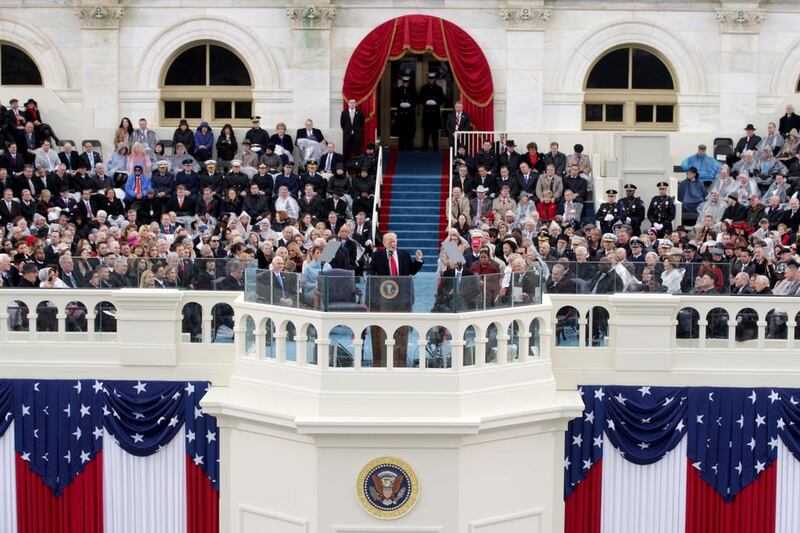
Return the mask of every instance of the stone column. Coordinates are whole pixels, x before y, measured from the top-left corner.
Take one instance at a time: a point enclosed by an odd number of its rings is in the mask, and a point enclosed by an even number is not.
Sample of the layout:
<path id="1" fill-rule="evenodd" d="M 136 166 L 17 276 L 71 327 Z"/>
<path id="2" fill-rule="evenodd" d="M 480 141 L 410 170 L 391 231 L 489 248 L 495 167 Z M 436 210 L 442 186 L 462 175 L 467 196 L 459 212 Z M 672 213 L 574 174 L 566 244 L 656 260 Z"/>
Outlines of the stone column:
<path id="1" fill-rule="evenodd" d="M 293 28 L 291 35 L 291 54 L 292 74 L 291 87 L 293 87 L 294 113 L 291 123 L 301 128 L 307 118 L 311 118 L 319 129 L 338 128 L 338 123 L 333 123 L 330 102 L 331 35 L 330 28 L 336 14 L 335 8 L 319 4 L 300 7 L 291 7 L 286 10 Z"/>
<path id="2" fill-rule="evenodd" d="M 612 342 L 616 343 L 615 356 L 615 370 L 620 371 L 669 371 L 672 367 L 672 348 L 674 344 L 675 317 L 679 308 L 679 299 L 674 296 L 619 293 L 609 297 L 610 306 L 609 313 L 614 326 Z M 647 339 L 647 350 L 642 349 L 642 339 Z"/>
<path id="3" fill-rule="evenodd" d="M 716 13 L 720 31 L 720 92 L 719 111 L 720 117 L 719 132 L 742 132 L 747 120 L 757 113 L 758 97 L 758 69 L 759 35 L 762 23 L 765 19 L 765 13 L 758 9 L 758 2 L 744 3 L 746 2 L 722 2 L 722 9 Z"/>
<path id="4" fill-rule="evenodd" d="M 119 119 L 119 61 L 120 39 L 119 25 L 124 13 L 124 9 L 108 0 L 95 4 L 79 5 L 75 12 L 81 23 L 81 65 L 80 76 L 82 87 L 82 107 L 94 111 L 94 126 L 107 128 L 109 124 L 116 124 Z M 78 143 L 82 139 L 75 139 Z"/>
<path id="5" fill-rule="evenodd" d="M 545 25 L 552 13 L 546 9 L 537 9 L 544 3 L 540 1 L 525 4 L 532 7 L 508 7 L 500 10 L 500 16 L 506 27 L 506 120 L 505 130 L 511 132 L 520 132 L 539 131 L 545 128 L 543 121 L 544 78 L 544 35 Z M 495 129 L 504 129 L 499 124 Z"/>

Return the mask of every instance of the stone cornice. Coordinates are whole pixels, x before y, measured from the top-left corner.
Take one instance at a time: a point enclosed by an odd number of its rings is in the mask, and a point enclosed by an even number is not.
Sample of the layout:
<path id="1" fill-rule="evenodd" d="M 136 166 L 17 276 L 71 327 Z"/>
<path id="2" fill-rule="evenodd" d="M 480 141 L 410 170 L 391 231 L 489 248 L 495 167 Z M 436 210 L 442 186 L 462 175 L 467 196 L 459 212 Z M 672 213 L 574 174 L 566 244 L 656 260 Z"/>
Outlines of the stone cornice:
<path id="1" fill-rule="evenodd" d="M 287 15 L 292 22 L 293 28 L 298 29 L 330 29 L 332 23 L 336 15 L 336 9 L 332 7 L 321 7 L 313 5 L 303 7 L 291 7 L 287 8 Z"/>
<path id="2" fill-rule="evenodd" d="M 504 8 L 500 10 L 500 17 L 503 21 L 507 30 L 524 30 L 543 31 L 547 22 L 551 15 L 550 9 L 540 9 L 525 7 L 520 8 Z"/>
<path id="3" fill-rule="evenodd" d="M 81 22 L 81 27 L 86 28 L 115 29 L 119 27 L 120 21 L 124 14 L 124 7 L 116 6 L 93 5 L 95 6 L 79 6 L 75 8 L 75 13 Z"/>
<path id="4" fill-rule="evenodd" d="M 716 17 L 722 33 L 759 33 L 762 24 L 766 18 L 766 14 L 763 11 L 755 9 L 738 9 L 734 10 L 727 10 L 717 11 Z"/>

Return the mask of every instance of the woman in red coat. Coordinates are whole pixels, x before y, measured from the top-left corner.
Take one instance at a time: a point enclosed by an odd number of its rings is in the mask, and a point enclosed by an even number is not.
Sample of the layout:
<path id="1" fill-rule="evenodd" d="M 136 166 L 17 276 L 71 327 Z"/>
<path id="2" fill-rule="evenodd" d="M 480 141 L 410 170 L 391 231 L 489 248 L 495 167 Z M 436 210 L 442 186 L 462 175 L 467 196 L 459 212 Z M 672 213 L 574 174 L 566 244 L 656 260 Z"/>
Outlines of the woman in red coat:
<path id="1" fill-rule="evenodd" d="M 541 199 L 536 205 L 537 212 L 539 213 L 540 220 L 544 223 L 549 223 L 555 219 L 557 210 L 557 206 L 553 199 L 553 193 L 549 190 L 545 190 Z"/>

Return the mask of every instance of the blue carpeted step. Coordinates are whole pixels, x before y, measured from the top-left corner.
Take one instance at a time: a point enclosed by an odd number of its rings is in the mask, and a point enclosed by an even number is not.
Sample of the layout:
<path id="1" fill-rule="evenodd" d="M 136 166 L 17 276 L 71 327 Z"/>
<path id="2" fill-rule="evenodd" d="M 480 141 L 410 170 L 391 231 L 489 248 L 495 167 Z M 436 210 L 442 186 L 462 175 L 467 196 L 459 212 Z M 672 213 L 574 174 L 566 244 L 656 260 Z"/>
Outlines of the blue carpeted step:
<path id="1" fill-rule="evenodd" d="M 389 230 L 397 233 L 400 246 L 412 252 L 420 248 L 425 257 L 424 272 L 435 272 L 440 245 L 439 230 L 439 221 L 444 202 L 441 192 L 441 174 L 444 154 L 437 152 L 428 153 L 412 152 L 398 153 L 397 164 L 392 178 L 388 226 Z"/>

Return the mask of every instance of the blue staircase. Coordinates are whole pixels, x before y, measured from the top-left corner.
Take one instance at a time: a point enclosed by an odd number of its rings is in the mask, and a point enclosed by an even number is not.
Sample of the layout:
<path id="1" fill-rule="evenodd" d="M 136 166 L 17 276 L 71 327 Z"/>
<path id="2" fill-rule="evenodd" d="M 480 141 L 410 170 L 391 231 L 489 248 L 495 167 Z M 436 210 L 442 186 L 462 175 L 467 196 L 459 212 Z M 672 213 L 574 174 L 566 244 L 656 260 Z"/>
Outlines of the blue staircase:
<path id="1" fill-rule="evenodd" d="M 412 254 L 418 249 L 422 250 L 425 260 L 422 272 L 435 272 L 440 246 L 440 216 L 446 199 L 442 198 L 441 181 L 444 152 L 399 152 L 397 162 L 391 181 L 390 193 L 388 223 L 388 230 L 398 234 L 398 245 Z"/>

